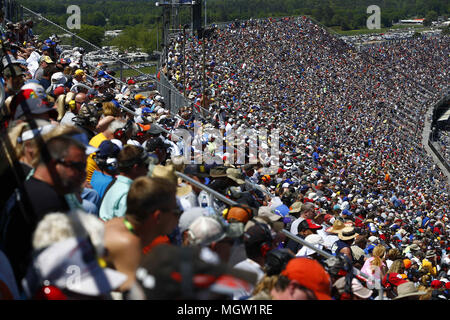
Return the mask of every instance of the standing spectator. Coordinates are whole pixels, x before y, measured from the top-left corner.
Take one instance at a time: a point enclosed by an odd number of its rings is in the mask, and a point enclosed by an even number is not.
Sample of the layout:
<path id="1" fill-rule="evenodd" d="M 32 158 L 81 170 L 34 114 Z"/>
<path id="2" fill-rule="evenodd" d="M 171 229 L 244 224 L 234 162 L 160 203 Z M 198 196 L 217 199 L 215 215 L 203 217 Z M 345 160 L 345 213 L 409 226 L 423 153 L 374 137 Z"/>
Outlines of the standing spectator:
<path id="1" fill-rule="evenodd" d="M 126 213 L 121 217 L 115 217 L 106 222 L 105 227 L 105 246 L 108 251 L 107 262 L 118 271 L 122 272 L 128 276 L 127 281 L 121 286 L 121 290 L 126 290 L 130 288 L 135 280 L 135 274 L 143 256 L 143 248 L 149 244 L 158 236 L 169 234 L 174 230 L 178 223 L 179 217 L 179 213 L 176 202 L 176 186 L 166 179 L 156 178 L 140 177 L 133 182 L 127 195 L 126 206 Z"/>
<path id="2" fill-rule="evenodd" d="M 360 271 L 372 277 L 377 280 L 381 280 L 384 276 L 388 270 L 385 261 L 386 248 L 382 245 L 377 245 L 373 250 L 370 258 L 367 259 Z M 374 281 L 369 281 L 372 283 Z"/>

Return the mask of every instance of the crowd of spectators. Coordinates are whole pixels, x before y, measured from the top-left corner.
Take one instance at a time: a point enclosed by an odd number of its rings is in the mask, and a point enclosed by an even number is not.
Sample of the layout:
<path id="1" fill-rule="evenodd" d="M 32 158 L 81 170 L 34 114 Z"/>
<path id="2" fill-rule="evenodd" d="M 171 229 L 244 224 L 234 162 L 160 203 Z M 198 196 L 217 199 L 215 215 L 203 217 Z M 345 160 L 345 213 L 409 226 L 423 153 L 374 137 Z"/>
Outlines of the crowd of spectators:
<path id="1" fill-rule="evenodd" d="M 440 148 L 440 152 L 444 158 L 447 162 L 448 163 L 450 163 L 450 133 L 449 131 L 441 130 L 438 133 L 438 140 Z"/>
<path id="2" fill-rule="evenodd" d="M 28 24 L 19 23 L 17 31 L 2 33 L 2 73 L 6 99 L 1 108 L 3 181 L 10 181 L 1 197 L 0 234 L 0 294 L 3 299 L 171 299 L 300 300 L 397 299 L 446 300 L 450 297 L 449 185 L 445 177 L 423 148 L 421 140 L 427 108 L 441 96 L 449 79 L 448 36 L 412 40 L 359 52 L 305 17 L 254 20 L 217 29 L 201 39 L 191 35 L 174 37 L 167 52 L 167 60 L 160 70 L 192 103 L 173 114 L 158 90 L 143 90 L 131 79 L 122 83 L 106 68 L 87 66 L 83 60 L 84 48 L 74 48 L 72 54 L 62 59 L 57 36 L 37 42 Z M 279 131 L 279 155 L 262 156 L 254 163 L 230 164 L 233 149 L 218 149 L 218 137 L 207 133 L 195 136 L 199 125 L 215 129 L 226 137 L 240 129 Z M 196 164 L 185 141 L 178 134 L 188 131 L 197 147 L 219 155 L 217 162 Z M 237 143 L 244 144 L 248 161 L 251 140 L 239 135 Z M 262 144 L 266 149 L 278 142 L 274 138 Z M 313 246 L 317 251 L 294 239 L 294 235 Z M 214 198 L 210 189 L 229 200 Z M 27 38 L 16 37 L 26 30 Z M 190 179 L 181 179 L 179 173 L 187 175 Z"/>

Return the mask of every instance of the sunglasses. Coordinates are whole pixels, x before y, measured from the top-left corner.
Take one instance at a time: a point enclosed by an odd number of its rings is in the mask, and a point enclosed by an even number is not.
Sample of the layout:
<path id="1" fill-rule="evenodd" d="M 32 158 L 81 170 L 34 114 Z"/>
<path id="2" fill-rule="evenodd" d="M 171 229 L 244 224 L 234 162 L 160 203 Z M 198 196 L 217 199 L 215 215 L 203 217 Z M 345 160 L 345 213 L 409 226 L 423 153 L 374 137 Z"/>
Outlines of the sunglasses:
<path id="1" fill-rule="evenodd" d="M 86 168 L 86 162 L 81 162 L 67 161 L 63 159 L 59 159 L 55 161 L 58 163 L 64 165 L 64 166 L 73 168 L 79 171 L 84 171 Z"/>

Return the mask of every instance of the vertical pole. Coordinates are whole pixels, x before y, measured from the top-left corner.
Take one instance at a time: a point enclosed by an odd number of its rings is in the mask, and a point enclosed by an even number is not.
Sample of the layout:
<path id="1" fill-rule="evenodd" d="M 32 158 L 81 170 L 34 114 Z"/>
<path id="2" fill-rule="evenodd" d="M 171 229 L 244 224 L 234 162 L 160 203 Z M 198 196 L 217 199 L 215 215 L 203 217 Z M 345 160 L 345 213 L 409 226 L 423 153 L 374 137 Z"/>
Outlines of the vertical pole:
<path id="1" fill-rule="evenodd" d="M 206 29 L 207 23 L 207 0 L 204 0 L 205 6 L 204 11 L 205 9 L 205 18 L 204 25 Z"/>
<path id="2" fill-rule="evenodd" d="M 203 85 L 202 104 L 203 108 L 207 107 L 206 106 L 206 46 L 205 41 L 206 43 L 206 38 L 204 34 L 203 34 L 202 40 L 203 50 Z M 203 115 L 203 110 L 201 110 L 201 114 Z M 204 33 L 204 29 L 201 31 Z"/>
<path id="3" fill-rule="evenodd" d="M 123 81 L 124 81 L 123 78 L 123 66 L 122 62 L 119 62 L 120 68 L 120 80 Z"/>
<path id="4" fill-rule="evenodd" d="M 184 97 L 186 97 L 186 58 L 185 54 L 186 50 L 186 33 L 185 29 L 186 27 L 184 24 L 183 29 L 183 83 Z"/>
<path id="5" fill-rule="evenodd" d="M 157 44 L 156 51 L 159 51 L 159 17 L 157 17 L 156 22 L 157 38 Z"/>

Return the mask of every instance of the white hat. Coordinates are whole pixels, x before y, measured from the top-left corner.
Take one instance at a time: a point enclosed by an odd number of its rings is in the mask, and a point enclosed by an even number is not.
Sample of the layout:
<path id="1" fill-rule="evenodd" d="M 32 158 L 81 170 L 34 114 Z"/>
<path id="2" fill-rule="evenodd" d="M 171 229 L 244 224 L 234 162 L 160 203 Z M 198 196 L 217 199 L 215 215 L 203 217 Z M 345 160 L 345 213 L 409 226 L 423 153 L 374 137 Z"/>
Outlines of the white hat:
<path id="1" fill-rule="evenodd" d="M 311 234 L 306 237 L 305 240 L 306 241 L 315 247 L 319 249 L 323 249 L 324 241 L 322 237 L 320 235 L 316 234 Z M 295 256 L 308 256 L 313 254 L 317 252 L 316 251 L 306 246 L 303 246 L 298 252 Z"/>
<path id="2" fill-rule="evenodd" d="M 107 268 L 100 267 L 95 250 L 88 238 L 71 238 L 58 242 L 50 246 L 40 253 L 33 261 L 32 266 L 39 279 L 33 278 L 30 273 L 22 282 L 28 293 L 33 294 L 30 290 L 35 288 L 46 281 L 50 284 L 62 289 L 66 289 L 75 293 L 90 296 L 97 296 L 107 294 L 116 289 L 126 281 L 127 276 L 120 272 Z"/>
<path id="3" fill-rule="evenodd" d="M 206 215 L 208 212 L 208 210 L 204 208 L 200 207 L 192 207 L 182 213 L 179 219 L 179 225 L 178 223 L 180 233 L 182 233 L 187 230 L 190 226 L 198 217 Z"/>
<path id="4" fill-rule="evenodd" d="M 197 218 L 190 224 L 188 231 L 189 241 L 191 245 L 208 245 L 214 242 L 219 241 L 226 237 L 226 233 L 222 224 L 218 220 L 208 216 L 201 216 Z"/>
<path id="5" fill-rule="evenodd" d="M 120 140 L 116 139 L 111 139 L 111 142 L 118 146 L 120 148 L 118 149 L 123 149 L 123 144 Z"/>
<path id="6" fill-rule="evenodd" d="M 363 286 L 359 280 L 353 277 L 352 281 L 352 285 L 351 290 L 353 294 L 361 298 L 366 299 L 367 299 L 372 295 L 373 291 Z M 346 277 L 341 277 L 332 285 L 337 288 L 340 294 L 344 293 L 345 289 L 345 283 Z"/>

